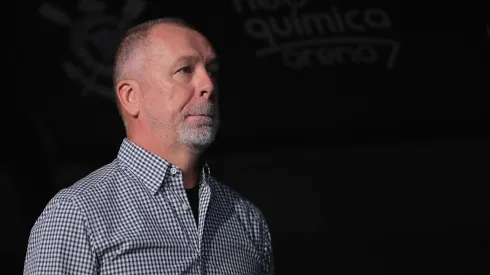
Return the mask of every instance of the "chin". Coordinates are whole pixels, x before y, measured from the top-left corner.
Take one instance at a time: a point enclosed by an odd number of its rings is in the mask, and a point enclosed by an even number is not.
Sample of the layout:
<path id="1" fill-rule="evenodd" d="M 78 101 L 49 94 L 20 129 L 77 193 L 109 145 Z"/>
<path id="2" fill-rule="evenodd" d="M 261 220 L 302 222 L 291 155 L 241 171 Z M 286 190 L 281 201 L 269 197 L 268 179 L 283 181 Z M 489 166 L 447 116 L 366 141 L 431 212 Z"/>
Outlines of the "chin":
<path id="1" fill-rule="evenodd" d="M 217 131 L 217 127 L 211 126 L 207 126 L 201 125 L 199 126 L 189 127 L 189 125 L 185 125 L 184 127 L 180 128 L 179 133 L 179 139 L 180 143 L 186 146 L 191 148 L 195 148 L 201 150 L 206 148 L 210 146 L 214 140 Z"/>
<path id="2" fill-rule="evenodd" d="M 214 140 L 214 134 L 209 132 L 205 132 L 207 133 L 194 133 L 191 135 L 181 135 L 180 142 L 185 145 L 192 148 L 201 149 L 205 149 L 211 145 Z"/>

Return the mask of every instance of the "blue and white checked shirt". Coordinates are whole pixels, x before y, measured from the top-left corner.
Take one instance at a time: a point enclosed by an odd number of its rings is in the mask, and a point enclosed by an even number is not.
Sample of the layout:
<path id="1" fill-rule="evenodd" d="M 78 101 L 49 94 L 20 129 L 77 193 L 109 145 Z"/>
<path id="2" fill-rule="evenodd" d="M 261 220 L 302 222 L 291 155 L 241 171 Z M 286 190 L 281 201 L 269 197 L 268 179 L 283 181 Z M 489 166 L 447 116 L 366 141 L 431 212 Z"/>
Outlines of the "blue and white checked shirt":
<path id="1" fill-rule="evenodd" d="M 50 200 L 31 230 L 23 274 L 47 274 L 51 275 L 66 274 L 130 274 L 134 275 L 153 274 L 274 274 L 274 269 L 270 233 L 265 219 L 260 210 L 249 201 L 228 187 L 220 183 L 210 175 L 208 166 L 203 167 L 199 189 L 199 226 L 195 221 L 183 185 L 180 169 L 124 138 L 117 157 L 112 163 L 105 165 L 69 187 L 61 190 Z"/>

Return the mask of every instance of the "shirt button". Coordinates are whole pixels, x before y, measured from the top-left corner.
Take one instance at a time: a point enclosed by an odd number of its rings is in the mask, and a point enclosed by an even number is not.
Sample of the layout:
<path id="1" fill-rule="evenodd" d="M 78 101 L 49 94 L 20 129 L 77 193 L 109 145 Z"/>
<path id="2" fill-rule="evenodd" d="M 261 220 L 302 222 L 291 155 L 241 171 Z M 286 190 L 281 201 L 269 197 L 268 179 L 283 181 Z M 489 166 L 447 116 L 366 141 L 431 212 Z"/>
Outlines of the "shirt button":
<path id="1" fill-rule="evenodd" d="M 183 205 L 183 209 L 186 211 L 189 210 L 190 207 L 189 207 L 188 203 L 184 203 Z"/>
<path id="2" fill-rule="evenodd" d="M 174 175 L 178 172 L 176 168 L 174 167 L 173 166 L 170 170 L 170 172 L 173 176 Z"/>

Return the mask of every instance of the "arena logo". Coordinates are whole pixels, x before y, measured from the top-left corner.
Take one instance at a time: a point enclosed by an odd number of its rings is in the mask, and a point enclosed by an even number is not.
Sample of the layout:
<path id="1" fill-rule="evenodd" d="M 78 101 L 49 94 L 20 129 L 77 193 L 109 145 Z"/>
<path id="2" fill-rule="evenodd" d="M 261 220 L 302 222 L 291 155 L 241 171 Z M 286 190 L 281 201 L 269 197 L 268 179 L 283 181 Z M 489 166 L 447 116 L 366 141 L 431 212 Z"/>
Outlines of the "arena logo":
<path id="1" fill-rule="evenodd" d="M 391 69 L 395 64 L 400 46 L 399 42 L 392 39 L 373 37 L 365 34 L 370 31 L 384 31 L 392 29 L 392 22 L 387 12 L 379 8 L 351 9 L 342 11 L 336 7 L 330 7 L 329 11 L 312 13 L 300 12 L 300 9 L 306 6 L 307 0 L 233 0 L 233 9 L 238 13 L 273 12 L 287 10 L 289 14 L 280 16 L 258 17 L 247 18 L 244 24 L 245 32 L 252 37 L 265 43 L 265 47 L 256 51 L 256 57 L 261 58 L 276 54 L 281 54 L 285 66 L 292 69 L 298 69 L 311 67 L 315 64 L 328 66 L 332 65 L 349 63 L 360 64 L 371 64 L 384 62 L 386 68 Z M 353 36 L 352 33 L 360 33 L 364 35 Z M 382 57 L 383 53 L 387 57 Z"/>
<path id="2" fill-rule="evenodd" d="M 136 19 L 143 13 L 147 5 L 146 1 L 138 0 L 125 0 L 119 17 L 108 13 L 108 4 L 110 1 L 105 2 L 96 0 L 78 0 L 76 9 L 78 13 L 74 19 L 68 14 L 59 8 L 49 3 L 45 3 L 41 5 L 38 11 L 42 16 L 58 25 L 66 27 L 70 29 L 70 48 L 73 55 L 69 57 L 63 62 L 62 66 L 67 77 L 82 84 L 83 88 L 81 92 L 82 95 L 93 93 L 109 100 L 114 100 L 114 94 L 112 88 L 113 56 L 118 42 L 124 30 Z"/>

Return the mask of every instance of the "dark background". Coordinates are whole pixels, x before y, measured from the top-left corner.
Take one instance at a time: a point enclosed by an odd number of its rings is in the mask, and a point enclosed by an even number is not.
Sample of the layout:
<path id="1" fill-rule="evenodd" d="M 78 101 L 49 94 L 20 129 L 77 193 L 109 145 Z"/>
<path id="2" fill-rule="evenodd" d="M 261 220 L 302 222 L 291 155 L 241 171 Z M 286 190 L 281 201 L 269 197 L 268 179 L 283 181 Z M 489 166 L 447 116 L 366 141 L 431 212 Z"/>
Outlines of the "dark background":
<path id="1" fill-rule="evenodd" d="M 332 14 L 332 6 L 340 12 L 378 7 L 385 11 L 391 22 L 390 29 L 358 31 L 325 30 L 321 33 L 278 39 L 279 44 L 322 38 L 345 38 L 341 42 L 294 48 L 301 52 L 328 49 L 331 53 L 344 48 L 372 47 L 379 58 L 377 62 L 365 64 L 348 60 L 323 66 L 313 57 L 310 67 L 291 68 L 282 60 L 281 52 L 260 58 L 255 53 L 266 46 L 265 41 L 250 36 L 244 28 L 249 20 L 279 20 L 292 14 L 285 1 L 160 1 L 156 0 L 98 1 L 52 1 L 17 2 L 15 59 L 17 75 L 14 81 L 16 99 L 15 112 L 3 115 L 17 118 L 13 132 L 8 133 L 3 156 L 0 208 L 6 217 L 2 226 L 7 247 L 3 260 L 22 268 L 30 229 L 45 205 L 54 194 L 114 158 L 125 133 L 112 99 L 109 74 L 114 48 L 121 32 L 134 23 L 161 16 L 179 16 L 196 25 L 214 44 L 222 62 L 222 72 L 220 78 L 222 126 L 210 153 L 211 168 L 217 178 L 246 196 L 262 209 L 268 220 L 272 233 L 277 274 L 489 274 L 489 172 L 490 134 L 488 117 L 490 16 L 483 8 L 466 6 L 461 3 L 433 5 L 390 1 L 288 1 L 293 3 L 306 2 L 297 14 Z M 354 39 L 348 44 L 345 39 L 360 36 L 390 40 L 392 44 L 376 45 Z M 250 10 L 248 3 L 260 5 L 283 3 L 277 10 Z M 386 66 L 394 45 L 400 45 L 391 67 Z M 233 8 L 243 4 L 242 14 Z"/>

